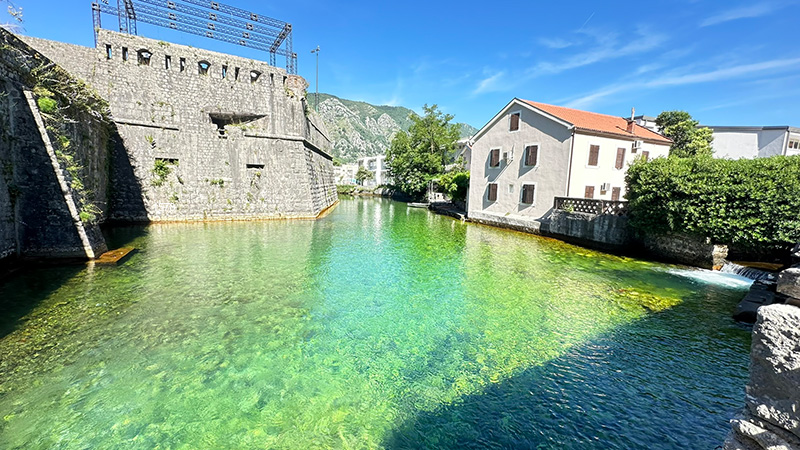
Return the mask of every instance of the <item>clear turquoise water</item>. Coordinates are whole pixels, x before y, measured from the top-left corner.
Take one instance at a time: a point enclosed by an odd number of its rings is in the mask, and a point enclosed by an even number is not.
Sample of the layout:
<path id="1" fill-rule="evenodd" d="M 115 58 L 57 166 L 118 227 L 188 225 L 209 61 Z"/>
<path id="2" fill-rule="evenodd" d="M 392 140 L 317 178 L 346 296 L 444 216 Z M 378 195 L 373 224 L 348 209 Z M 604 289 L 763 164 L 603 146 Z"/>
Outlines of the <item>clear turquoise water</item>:
<path id="1" fill-rule="evenodd" d="M 0 287 L 0 448 L 6 449 L 447 448 L 713 448 L 723 441 L 729 420 L 744 401 L 750 333 L 732 322 L 729 315 L 745 288 L 701 281 L 673 267 L 603 254 L 542 238 L 460 222 L 385 200 L 345 200 L 329 217 L 316 221 L 152 225 L 148 227 L 115 229 L 109 234 L 113 245 L 134 245 L 141 250 L 122 266 L 44 268 L 18 275 Z"/>

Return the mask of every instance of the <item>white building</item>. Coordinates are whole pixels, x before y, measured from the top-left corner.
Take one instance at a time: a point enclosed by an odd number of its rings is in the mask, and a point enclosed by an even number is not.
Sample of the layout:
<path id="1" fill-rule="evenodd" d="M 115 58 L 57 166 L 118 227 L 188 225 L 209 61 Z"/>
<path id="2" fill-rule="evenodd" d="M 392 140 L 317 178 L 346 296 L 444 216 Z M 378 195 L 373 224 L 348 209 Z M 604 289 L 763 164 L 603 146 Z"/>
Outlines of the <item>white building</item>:
<path id="1" fill-rule="evenodd" d="M 356 184 L 356 176 L 357 170 L 359 166 L 356 164 L 344 164 L 340 166 L 334 166 L 334 171 L 335 183 L 338 185 L 352 185 Z"/>
<path id="2" fill-rule="evenodd" d="M 388 175 L 389 171 L 385 159 L 385 155 L 374 155 L 376 156 L 362 157 L 357 160 L 358 167 L 364 167 L 375 175 L 373 179 L 364 181 L 363 185 L 366 187 L 374 187 L 382 185 L 391 184 L 392 180 Z"/>
<path id="3" fill-rule="evenodd" d="M 717 158 L 740 159 L 751 159 L 759 157 L 766 157 L 784 155 L 795 155 L 800 154 L 800 128 L 785 126 L 750 127 L 744 126 L 707 126 L 713 130 L 713 138 L 712 147 L 714 151 L 713 156 Z"/>
<path id="4" fill-rule="evenodd" d="M 624 177 L 628 166 L 636 157 L 649 158 L 668 156 L 671 141 L 661 135 L 622 117 L 605 115 L 528 101 L 515 98 L 508 104 L 475 135 L 471 146 L 470 183 L 468 206 L 468 216 L 489 222 L 506 222 L 510 219 L 522 221 L 542 218 L 550 212 L 557 196 L 615 200 L 623 200 L 625 193 Z"/>

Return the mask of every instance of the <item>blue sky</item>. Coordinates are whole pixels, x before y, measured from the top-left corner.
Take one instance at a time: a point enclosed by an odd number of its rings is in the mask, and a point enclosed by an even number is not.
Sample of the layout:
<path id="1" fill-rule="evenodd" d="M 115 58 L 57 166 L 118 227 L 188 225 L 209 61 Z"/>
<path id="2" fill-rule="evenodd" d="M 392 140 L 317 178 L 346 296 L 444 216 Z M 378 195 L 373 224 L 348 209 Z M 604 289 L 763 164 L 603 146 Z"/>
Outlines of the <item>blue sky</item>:
<path id="1" fill-rule="evenodd" d="M 298 2 L 261 2 L 250 0 L 228 0 L 224 2 L 292 23 L 294 31 L 294 48 L 299 56 L 299 72 L 314 86 L 315 60 L 310 51 L 320 45 L 320 91 L 377 104 L 401 105 L 420 111 L 423 104 L 436 104 L 459 120 L 480 128 L 509 101 L 515 97 L 623 116 L 634 106 L 637 114 L 656 115 L 663 110 L 682 109 L 708 125 L 800 125 L 800 0 L 739 1 L 683 0 L 639 2 L 554 1 L 482 2 L 349 2 L 344 4 L 313 0 Z M 12 0 L 24 10 L 24 34 L 89 46 L 93 45 L 90 0 Z M 140 35 L 263 59 L 268 56 L 204 38 L 139 24 Z M 113 29 L 115 19 L 104 15 L 104 27 Z"/>

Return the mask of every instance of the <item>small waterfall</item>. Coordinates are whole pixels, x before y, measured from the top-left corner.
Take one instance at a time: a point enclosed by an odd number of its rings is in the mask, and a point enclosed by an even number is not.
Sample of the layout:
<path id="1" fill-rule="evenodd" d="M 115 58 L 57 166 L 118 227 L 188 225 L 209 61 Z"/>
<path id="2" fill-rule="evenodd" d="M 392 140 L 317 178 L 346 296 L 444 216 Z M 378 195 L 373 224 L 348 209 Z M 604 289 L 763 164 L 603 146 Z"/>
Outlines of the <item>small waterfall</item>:
<path id="1" fill-rule="evenodd" d="M 756 281 L 764 280 L 771 281 L 775 281 L 777 277 L 774 273 L 759 269 L 743 266 L 727 261 L 720 270 L 720 272 L 734 274 Z"/>

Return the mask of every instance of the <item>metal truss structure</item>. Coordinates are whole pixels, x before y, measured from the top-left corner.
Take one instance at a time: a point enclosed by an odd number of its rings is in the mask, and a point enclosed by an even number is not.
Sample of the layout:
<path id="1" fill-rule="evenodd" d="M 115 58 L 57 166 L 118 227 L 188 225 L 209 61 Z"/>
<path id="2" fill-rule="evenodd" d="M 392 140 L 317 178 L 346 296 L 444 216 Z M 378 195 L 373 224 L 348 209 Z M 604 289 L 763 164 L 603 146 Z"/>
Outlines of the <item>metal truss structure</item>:
<path id="1" fill-rule="evenodd" d="M 286 57 L 286 71 L 291 74 L 297 74 L 297 55 L 292 48 L 292 28 L 291 24 L 210 0 L 117 0 L 116 7 L 107 0 L 92 2 L 93 23 L 95 31 L 95 44 L 97 44 L 98 31 L 101 27 L 101 14 L 117 15 L 119 22 L 119 32 L 137 35 L 137 21 L 201 36 L 268 52 L 271 65 L 276 66 L 276 54 Z"/>

